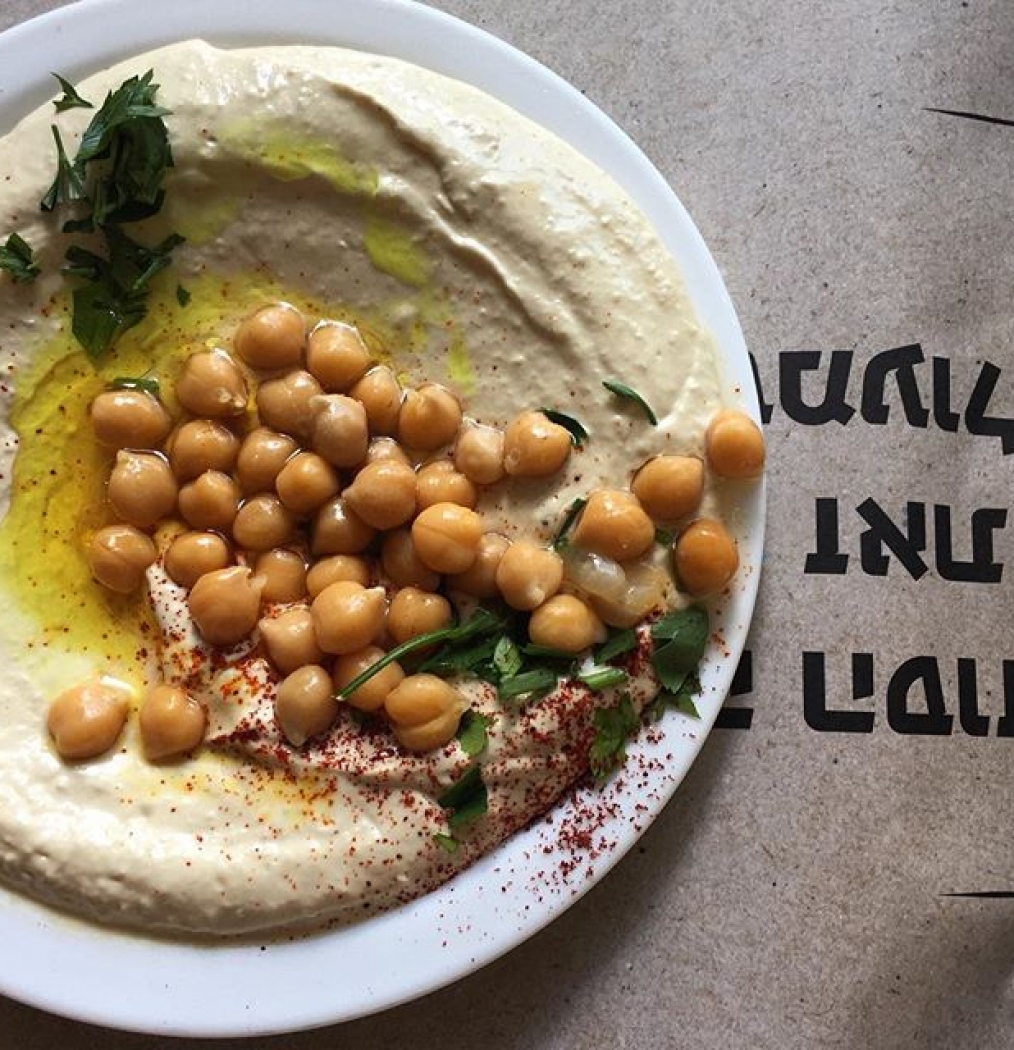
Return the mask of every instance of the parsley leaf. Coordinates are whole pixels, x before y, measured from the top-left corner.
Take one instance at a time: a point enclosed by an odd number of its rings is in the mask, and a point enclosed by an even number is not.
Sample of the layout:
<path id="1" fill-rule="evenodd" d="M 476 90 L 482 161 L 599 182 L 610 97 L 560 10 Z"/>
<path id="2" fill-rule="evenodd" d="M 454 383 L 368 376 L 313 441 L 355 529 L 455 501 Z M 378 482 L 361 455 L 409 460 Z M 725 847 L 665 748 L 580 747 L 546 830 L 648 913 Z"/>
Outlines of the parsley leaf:
<path id="1" fill-rule="evenodd" d="M 599 691 L 619 685 L 627 684 L 628 680 L 628 674 L 622 669 L 609 666 L 595 665 L 577 674 L 575 679 L 594 691 Z"/>
<path id="2" fill-rule="evenodd" d="M 6 242 L 0 248 L 0 269 L 7 271 L 15 283 L 27 283 L 33 281 L 41 271 L 39 267 L 33 263 L 34 255 L 33 250 L 30 246 L 17 232 L 10 234 Z"/>
<path id="3" fill-rule="evenodd" d="M 462 717 L 456 736 L 462 748 L 469 757 L 475 757 L 485 751 L 488 745 L 488 729 L 492 722 L 486 715 L 469 708 Z"/>
<path id="4" fill-rule="evenodd" d="M 651 634 L 654 644 L 652 656 L 652 665 L 664 688 L 673 693 L 678 693 L 690 675 L 694 675 L 707 643 L 709 628 L 707 611 L 700 607 L 692 606 L 685 609 L 669 613 L 652 625 Z"/>
<path id="5" fill-rule="evenodd" d="M 156 398 L 160 398 L 160 386 L 157 378 L 145 375 L 138 377 L 116 377 L 106 385 L 108 390 L 140 390 Z"/>
<path id="6" fill-rule="evenodd" d="M 586 498 L 578 497 L 569 506 L 551 545 L 554 550 L 558 550 L 567 544 L 566 537 L 577 518 L 588 502 Z"/>
<path id="7" fill-rule="evenodd" d="M 57 150 L 57 173 L 52 184 L 40 202 L 40 209 L 45 212 L 52 211 L 58 203 L 71 203 L 84 199 L 86 195 L 83 171 L 69 161 L 59 130 L 55 124 L 51 128 Z M 68 222 L 64 227 L 65 233 L 77 228 L 92 229 L 91 219 L 75 222 Z"/>
<path id="8" fill-rule="evenodd" d="M 551 421 L 563 427 L 569 432 L 572 445 L 579 448 L 589 439 L 589 434 L 586 428 L 576 419 L 564 413 L 550 408 L 543 407 L 539 410 Z"/>
<path id="9" fill-rule="evenodd" d="M 596 662 L 602 664 L 607 663 L 619 656 L 636 649 L 638 644 L 638 637 L 635 629 L 627 628 L 612 631 L 607 639 L 594 654 Z"/>
<path id="10" fill-rule="evenodd" d="M 62 112 L 74 108 L 94 108 L 92 103 L 81 97 L 73 85 L 63 77 L 56 73 L 51 73 L 58 82 L 63 91 L 63 96 L 53 102 L 57 112 Z"/>
<path id="11" fill-rule="evenodd" d="M 497 688 L 501 699 L 512 699 L 523 696 L 531 699 L 543 695 L 552 689 L 557 683 L 559 676 L 556 671 L 546 666 L 534 668 L 500 680 Z"/>
<path id="12" fill-rule="evenodd" d="M 654 426 L 658 426 L 658 419 L 654 412 L 642 396 L 626 384 L 610 380 L 606 380 L 601 384 L 613 394 L 623 399 L 631 401 L 639 407 L 649 422 Z"/>
<path id="13" fill-rule="evenodd" d="M 476 763 L 469 767 L 461 777 L 438 797 L 437 801 L 441 808 L 451 811 L 447 821 L 451 830 L 473 821 L 487 812 L 488 806 L 488 793 L 482 778 L 480 765 Z"/>
<path id="14" fill-rule="evenodd" d="M 435 833 L 433 837 L 440 846 L 450 854 L 454 854 L 459 847 L 459 843 L 457 839 L 450 835 L 442 833 Z"/>
<path id="15" fill-rule="evenodd" d="M 659 527 L 655 528 L 655 543 L 667 547 L 672 545 L 675 537 L 672 531 Z"/>
<path id="16" fill-rule="evenodd" d="M 650 714 L 655 721 L 661 718 L 667 707 L 672 707 L 695 719 L 699 719 L 700 715 L 693 698 L 700 690 L 701 686 L 696 674 L 691 674 L 684 682 L 680 689 L 674 693 L 664 690 L 660 691 L 648 709 Z"/>
<path id="17" fill-rule="evenodd" d="M 626 746 L 628 739 L 637 731 L 639 719 L 628 694 L 624 694 L 615 708 L 597 708 L 593 714 L 593 722 L 596 732 L 589 751 L 589 766 L 596 780 L 604 781 L 616 767 L 622 764 L 626 756 Z"/>

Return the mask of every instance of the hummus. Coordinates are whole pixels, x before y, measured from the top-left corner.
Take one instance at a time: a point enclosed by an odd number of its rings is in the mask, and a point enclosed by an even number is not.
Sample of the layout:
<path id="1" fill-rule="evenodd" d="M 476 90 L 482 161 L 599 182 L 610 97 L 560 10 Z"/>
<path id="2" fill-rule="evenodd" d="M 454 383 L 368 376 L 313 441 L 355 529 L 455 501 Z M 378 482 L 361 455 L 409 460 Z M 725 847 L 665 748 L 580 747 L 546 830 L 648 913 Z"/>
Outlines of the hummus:
<path id="1" fill-rule="evenodd" d="M 429 755 L 408 755 L 388 735 L 341 717 L 332 732 L 298 750 L 287 745 L 271 714 L 275 674 L 253 646 L 218 655 L 204 645 L 189 619 L 184 594 L 156 563 L 148 573 L 152 601 L 105 595 L 90 578 L 80 549 L 83 535 L 109 520 L 101 489 L 111 455 L 90 441 L 86 406 L 112 377 L 149 372 L 172 379 L 183 349 L 226 344 L 240 319 L 272 298 L 292 302 L 308 316 L 344 318 L 359 325 L 375 357 L 391 364 L 406 383 L 441 381 L 464 395 L 469 415 L 499 427 L 531 407 L 552 406 L 580 419 L 592 437 L 552 484 L 518 480 L 493 488 L 479 507 L 490 527 L 549 539 L 571 501 L 598 486 L 625 486 L 636 467 L 657 452 L 703 454 L 704 425 L 725 400 L 711 340 L 694 318 L 674 265 L 647 222 L 613 182 L 564 143 L 477 90 L 398 61 L 335 49 L 287 48 L 221 51 L 195 41 L 144 55 L 77 85 L 96 104 L 127 77 L 154 69 L 176 159 L 162 212 L 139 227 L 148 243 L 175 231 L 187 238 L 151 298 L 148 317 L 94 365 L 70 335 L 68 296 L 59 268 L 67 243 L 57 216 L 38 210 L 56 160 L 49 124 L 57 122 L 70 151 L 91 113 L 38 111 L 13 130 L 0 145 L 0 231 L 18 231 L 33 248 L 44 275 L 29 285 L 0 278 L 0 473 L 5 520 L 0 528 L 0 583 L 5 593 L 0 712 L 0 876 L 19 889 L 94 919 L 153 930 L 222 934 L 350 921 L 430 891 L 546 809 L 586 770 L 594 706 L 616 703 L 615 695 L 565 687 L 529 707 L 506 709 L 484 683 L 467 683 L 470 704 L 492 721 L 481 769 L 489 794 L 488 814 L 459 831 L 460 848 L 450 854 L 433 836 L 447 827 L 437 799 L 473 762 L 456 741 Z M 142 686 L 154 678 L 198 682 L 210 728 L 203 749 L 186 763 L 155 765 L 143 760 L 133 718 L 114 751 L 92 764 L 67 764 L 56 754 L 44 731 L 45 704 L 60 689 L 102 673 Z M 602 388 L 603 379 L 620 380 L 646 396 L 660 419 L 656 428 Z M 634 657 L 630 693 L 640 708 L 658 688 L 645 659 Z M 718 513 L 718 495 L 708 483 L 701 513 Z"/>

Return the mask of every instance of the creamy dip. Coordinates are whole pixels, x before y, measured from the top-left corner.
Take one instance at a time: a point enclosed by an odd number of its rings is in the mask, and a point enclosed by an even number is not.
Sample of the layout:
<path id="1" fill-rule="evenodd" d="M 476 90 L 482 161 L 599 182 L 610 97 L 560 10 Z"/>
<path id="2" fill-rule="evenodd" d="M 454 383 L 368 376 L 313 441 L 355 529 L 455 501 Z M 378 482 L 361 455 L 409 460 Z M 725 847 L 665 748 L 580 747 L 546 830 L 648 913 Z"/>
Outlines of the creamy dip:
<path id="1" fill-rule="evenodd" d="M 478 90 L 398 61 L 335 49 L 293 47 L 223 52 L 193 41 L 141 56 L 77 85 L 95 104 L 128 77 L 154 68 L 176 159 L 163 212 L 139 228 L 149 242 L 175 230 L 188 238 L 152 300 L 150 316 L 94 367 L 70 336 L 66 289 L 58 271 L 68 240 L 38 205 L 56 167 L 50 124 L 57 122 L 70 152 L 91 112 L 35 112 L 0 143 L 0 232 L 16 230 L 32 245 L 45 275 L 27 286 L 0 276 L 0 447 L 5 520 L 0 530 L 0 582 L 6 594 L 0 704 L 5 730 L 0 747 L 0 876 L 20 889 L 99 920 L 174 932 L 231 933 L 349 921 L 429 891 L 549 807 L 586 768 L 592 710 L 617 698 L 567 686 L 528 708 L 506 711 L 489 685 L 467 683 L 472 705 L 494 719 L 482 771 L 489 793 L 488 815 L 459 831 L 460 848 L 452 855 L 433 838 L 447 823 L 436 799 L 472 762 L 455 741 L 436 753 L 410 757 L 388 735 L 341 718 L 331 734 L 297 751 L 286 744 L 271 715 L 275 673 L 250 645 L 223 654 L 204 647 L 187 614 L 185 595 L 156 564 L 148 575 L 157 621 L 140 602 L 99 595 L 78 548 L 83 534 L 108 520 L 100 489 L 110 456 L 90 444 L 85 409 L 106 380 L 148 370 L 172 380 L 184 349 L 225 344 L 241 318 L 269 298 L 287 299 L 311 315 L 356 320 L 376 357 L 390 362 L 406 382 L 442 381 L 465 396 L 469 416 L 500 426 L 530 407 L 551 406 L 579 418 L 592 437 L 557 479 L 498 485 L 479 506 L 490 527 L 547 539 L 572 499 L 599 486 L 623 487 L 643 460 L 659 452 L 702 454 L 704 425 L 724 400 L 713 345 L 693 315 L 676 268 L 644 217 L 609 178 L 561 141 Z M 132 721 L 116 750 L 97 762 L 68 765 L 57 756 L 44 731 L 45 706 L 54 693 L 90 674 L 113 674 L 142 688 L 153 675 L 190 683 L 210 709 L 210 729 L 204 748 L 185 765 L 145 762 Z M 603 379 L 619 379 L 645 395 L 660 418 L 657 428 L 601 388 Z M 651 672 L 639 657 L 631 693 L 638 707 L 655 691 Z M 715 510 L 717 495 L 707 488 L 701 513 Z M 192 296 L 185 308 L 175 301 L 178 281 Z"/>

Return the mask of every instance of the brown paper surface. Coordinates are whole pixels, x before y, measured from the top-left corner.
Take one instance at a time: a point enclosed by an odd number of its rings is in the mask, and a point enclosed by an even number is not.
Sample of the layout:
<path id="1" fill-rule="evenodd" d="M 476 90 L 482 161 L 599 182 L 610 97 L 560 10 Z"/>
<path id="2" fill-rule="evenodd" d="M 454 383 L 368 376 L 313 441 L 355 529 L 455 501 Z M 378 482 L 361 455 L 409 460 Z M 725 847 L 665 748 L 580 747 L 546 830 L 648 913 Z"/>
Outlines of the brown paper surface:
<path id="1" fill-rule="evenodd" d="M 672 805 L 615 872 L 545 932 L 478 974 L 414 1004 L 328 1031 L 221 1046 L 426 1048 L 785 1048 L 1006 1047 L 1014 1045 L 1014 856 L 1009 837 L 1014 759 L 1014 522 L 1009 515 L 1014 435 L 1014 6 L 1005 1 L 857 0 L 836 4 L 621 0 L 615 3 L 443 0 L 438 6 L 502 36 L 559 72 L 605 109 L 647 152 L 690 210 L 725 275 L 769 404 L 770 505 L 763 584 L 740 690 Z M 0 1047 L 126 1048 L 157 1045 L 151 1038 L 107 1033 L 0 999 Z M 58 5 L 50 0 L 6 0 L 0 27 Z M 1004 119 L 1003 123 L 933 112 L 932 107 Z"/>

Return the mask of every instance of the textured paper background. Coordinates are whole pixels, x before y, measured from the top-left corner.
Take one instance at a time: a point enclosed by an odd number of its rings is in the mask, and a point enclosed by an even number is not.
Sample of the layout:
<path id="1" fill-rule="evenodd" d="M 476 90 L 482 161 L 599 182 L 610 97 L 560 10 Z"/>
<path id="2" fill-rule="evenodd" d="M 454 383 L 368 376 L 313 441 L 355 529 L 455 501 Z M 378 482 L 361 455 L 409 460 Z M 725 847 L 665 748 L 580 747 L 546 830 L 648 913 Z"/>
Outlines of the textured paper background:
<path id="1" fill-rule="evenodd" d="M 837 4 L 624 0 L 615 2 L 441 0 L 439 6 L 513 42 L 581 88 L 633 136 L 666 176 L 694 217 L 726 277 L 771 405 L 769 543 L 762 594 L 752 639 L 752 691 L 731 700 L 751 727 L 717 729 L 672 805 L 615 873 L 545 932 L 485 970 L 425 1000 L 332 1030 L 241 1043 L 254 1048 L 600 1048 L 999 1048 L 1014 1045 L 1014 899 L 945 896 L 952 893 L 1014 890 L 1009 824 L 1012 806 L 1013 719 L 1004 724 L 1003 659 L 1013 659 L 1011 582 L 1014 524 L 1005 521 L 1013 470 L 1000 442 L 967 406 L 986 361 L 998 369 L 986 416 L 1014 418 L 1014 127 L 931 112 L 933 106 L 1014 120 L 1014 6 L 1007 1 L 860 0 Z M 0 1047 L 140 1048 L 159 1041 L 81 1026 L 0 999 Z M 892 556 L 885 576 L 863 571 L 861 535 L 879 510 L 904 531 L 907 503 L 925 507 L 926 551 L 909 550 L 909 564 L 928 567 L 917 580 Z M 916 344 L 924 359 L 906 378 L 930 416 L 926 427 L 908 425 L 895 379 L 886 385 L 887 423 L 879 422 L 873 385 L 863 412 L 863 374 L 882 351 Z M 846 402 L 856 410 L 846 424 L 802 425 L 790 392 L 797 365 L 819 362 L 800 387 L 805 403 L 820 404 L 833 350 L 852 352 Z M 946 580 L 933 515 L 951 520 L 954 557 L 971 558 L 973 513 L 992 508 L 994 583 Z M 874 713 L 871 732 L 831 732 L 810 727 L 804 706 L 803 652 L 825 653 L 827 709 Z M 928 706 L 918 682 L 907 696 L 892 676 L 917 656 L 941 675 L 943 736 L 897 732 Z M 815 551 L 817 500 L 836 501 L 844 574 L 806 573 L 807 554 Z M 0 28 L 59 5 L 51 0 L 3 0 Z M 872 656 L 872 696 L 853 698 L 852 653 Z M 945 367 L 950 377 L 951 420 L 939 395 Z M 962 658 L 967 710 L 958 711 L 958 658 Z M 820 725 L 820 691 L 811 689 L 809 723 Z M 970 677 L 978 677 L 978 721 L 968 701 Z M 877 568 L 869 538 L 866 568 Z"/>

